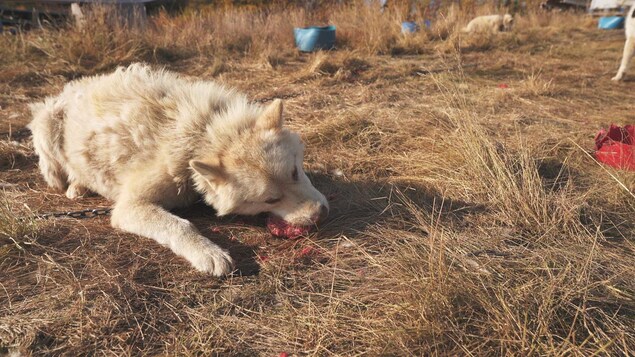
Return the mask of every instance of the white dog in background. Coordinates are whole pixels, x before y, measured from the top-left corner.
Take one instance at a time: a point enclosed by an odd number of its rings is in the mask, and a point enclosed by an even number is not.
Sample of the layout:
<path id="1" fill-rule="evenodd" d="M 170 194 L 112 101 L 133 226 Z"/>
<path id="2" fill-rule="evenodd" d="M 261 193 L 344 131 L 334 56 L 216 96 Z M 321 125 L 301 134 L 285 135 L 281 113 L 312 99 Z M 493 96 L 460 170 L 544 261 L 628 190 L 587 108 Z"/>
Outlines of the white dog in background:
<path id="1" fill-rule="evenodd" d="M 632 6 L 627 15 L 625 21 L 625 31 L 626 37 L 621 64 L 617 73 L 612 79 L 614 81 L 618 81 L 622 80 L 625 73 L 629 66 L 635 50 L 635 19 L 632 17 L 635 16 L 635 6 Z"/>
<path id="2" fill-rule="evenodd" d="M 470 21 L 466 27 L 462 29 L 462 32 L 469 33 L 486 33 L 484 32 L 495 33 L 511 30 L 514 18 L 509 13 L 504 15 L 491 15 L 481 16 L 477 17 Z"/>
<path id="3" fill-rule="evenodd" d="M 136 64 L 107 75 L 84 78 L 68 83 L 61 94 L 32 105 L 33 120 L 29 125 L 42 174 L 50 187 L 65 191 L 68 198 L 76 198 L 91 190 L 115 202 L 111 222 L 114 227 L 153 239 L 189 261 L 196 269 L 218 276 L 230 273 L 233 263 L 229 253 L 200 234 L 192 223 L 173 214 L 167 210 L 192 204 L 201 197 L 221 215 L 232 214 L 252 215 L 269 211 L 283 227 L 312 227 L 328 213 L 328 204 L 324 195 L 314 188 L 303 170 L 303 146 L 299 136 L 283 127 L 283 103 L 278 99 L 267 107 L 251 103 L 244 95 L 211 82 L 187 79 L 173 73 Z"/>

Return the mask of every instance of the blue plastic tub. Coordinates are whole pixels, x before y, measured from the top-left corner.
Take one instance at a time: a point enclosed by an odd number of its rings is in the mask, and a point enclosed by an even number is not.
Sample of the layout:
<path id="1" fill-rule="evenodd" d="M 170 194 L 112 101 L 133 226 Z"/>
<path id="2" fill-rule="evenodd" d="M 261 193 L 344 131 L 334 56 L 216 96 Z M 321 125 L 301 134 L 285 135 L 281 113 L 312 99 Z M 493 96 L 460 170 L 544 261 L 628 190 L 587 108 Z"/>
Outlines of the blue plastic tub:
<path id="1" fill-rule="evenodd" d="M 301 28 L 294 28 L 295 44 L 300 51 L 306 52 L 310 52 L 321 49 L 332 49 L 335 45 L 336 31 L 336 27 L 332 25 L 320 27 L 316 26 Z"/>
<path id="2" fill-rule="evenodd" d="M 624 18 L 620 16 L 612 16 L 608 17 L 600 17 L 599 20 L 598 24 L 598 28 L 603 29 L 622 29 L 624 26 Z"/>
<path id="3" fill-rule="evenodd" d="M 401 23 L 401 30 L 402 34 L 406 34 L 413 33 L 419 31 L 419 26 L 416 22 L 406 21 Z"/>

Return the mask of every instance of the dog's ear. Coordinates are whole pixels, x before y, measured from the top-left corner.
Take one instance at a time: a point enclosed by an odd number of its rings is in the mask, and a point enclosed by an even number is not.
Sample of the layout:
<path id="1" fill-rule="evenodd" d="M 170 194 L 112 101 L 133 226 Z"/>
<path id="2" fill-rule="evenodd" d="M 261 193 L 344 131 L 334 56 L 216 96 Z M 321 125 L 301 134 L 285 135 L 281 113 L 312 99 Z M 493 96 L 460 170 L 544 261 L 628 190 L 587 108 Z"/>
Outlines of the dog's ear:
<path id="1" fill-rule="evenodd" d="M 220 161 L 217 159 L 205 159 L 204 161 L 194 160 L 189 160 L 189 165 L 192 169 L 203 177 L 210 182 L 220 183 L 225 180 L 225 172 Z"/>
<path id="2" fill-rule="evenodd" d="M 282 100 L 276 99 L 266 108 L 264 112 L 257 120 L 257 127 L 264 129 L 281 129 L 283 124 L 283 107 Z"/>

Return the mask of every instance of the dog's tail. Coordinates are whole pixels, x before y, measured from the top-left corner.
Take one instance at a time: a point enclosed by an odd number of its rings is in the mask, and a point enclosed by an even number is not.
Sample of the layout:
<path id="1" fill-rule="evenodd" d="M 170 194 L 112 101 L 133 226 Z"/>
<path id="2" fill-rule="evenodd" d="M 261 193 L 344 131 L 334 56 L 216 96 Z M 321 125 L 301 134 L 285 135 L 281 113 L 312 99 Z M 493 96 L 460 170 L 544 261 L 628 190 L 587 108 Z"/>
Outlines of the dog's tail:
<path id="1" fill-rule="evenodd" d="M 61 190 L 65 189 L 67 178 L 63 168 L 62 160 L 63 160 L 62 150 L 63 134 L 63 104 L 59 98 L 48 97 L 44 102 L 34 103 L 29 106 L 32 114 L 33 120 L 26 126 L 32 131 L 34 149 L 39 158 L 39 167 L 48 185 L 54 188 Z"/>

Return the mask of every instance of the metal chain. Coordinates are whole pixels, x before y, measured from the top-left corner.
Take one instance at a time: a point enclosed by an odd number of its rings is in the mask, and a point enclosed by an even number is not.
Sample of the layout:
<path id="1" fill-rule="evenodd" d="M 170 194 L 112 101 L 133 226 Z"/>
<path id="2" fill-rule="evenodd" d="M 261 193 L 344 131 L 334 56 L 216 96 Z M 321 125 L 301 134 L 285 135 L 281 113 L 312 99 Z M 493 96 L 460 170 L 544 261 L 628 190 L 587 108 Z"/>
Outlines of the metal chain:
<path id="1" fill-rule="evenodd" d="M 43 219 L 60 218 L 66 218 L 83 219 L 94 218 L 100 216 L 107 216 L 111 214 L 112 208 L 98 208 L 94 209 L 87 209 L 75 211 L 60 212 L 56 212 L 41 214 L 29 217 L 27 218 L 39 220 Z"/>
<path id="2" fill-rule="evenodd" d="M 265 97 L 266 98 L 258 99 L 254 100 L 254 102 L 260 103 L 264 103 L 277 99 L 283 99 L 283 100 L 296 98 L 302 95 L 304 93 L 293 93 L 289 94 L 277 96 Z"/>

